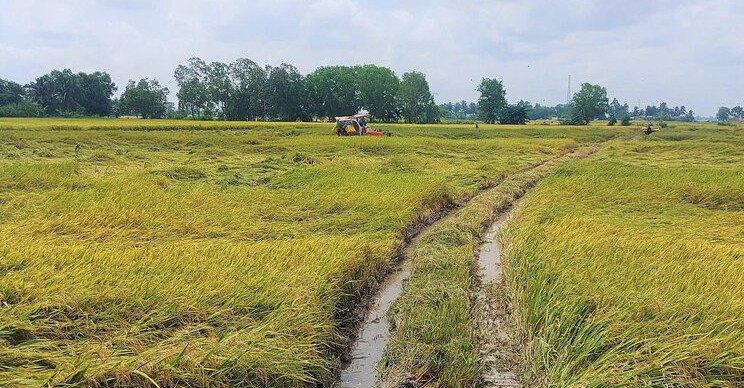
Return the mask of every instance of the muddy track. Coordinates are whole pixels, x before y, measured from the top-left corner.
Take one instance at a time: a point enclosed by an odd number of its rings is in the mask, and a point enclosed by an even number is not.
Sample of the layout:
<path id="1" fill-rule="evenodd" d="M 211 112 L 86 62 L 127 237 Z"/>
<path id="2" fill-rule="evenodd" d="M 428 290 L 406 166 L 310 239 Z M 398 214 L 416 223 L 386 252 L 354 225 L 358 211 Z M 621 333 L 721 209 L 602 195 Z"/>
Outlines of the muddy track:
<path id="1" fill-rule="evenodd" d="M 385 317 L 389 308 L 402 292 L 405 283 L 411 272 L 412 266 L 405 253 L 420 233 L 442 219 L 454 213 L 482 194 L 498 186 L 509 177 L 487 182 L 477 191 L 456 201 L 445 201 L 434 209 L 420 216 L 413 226 L 406 230 L 394 255 L 392 265 L 380 271 L 368 285 L 362 296 L 350 302 L 346 309 L 347 315 L 340 318 L 343 323 L 341 330 L 347 341 L 339 357 L 341 361 L 336 380 L 330 385 L 337 387 L 371 387 L 375 385 L 377 375 L 375 367 L 382 356 L 389 336 L 388 324 Z M 491 287 L 495 282 L 482 282 L 480 290 L 476 290 L 476 310 L 474 320 L 479 323 L 492 320 L 498 323 L 487 323 L 492 329 L 496 324 L 506 334 L 503 317 L 505 310 L 501 308 L 503 299 L 503 287 Z M 506 352 L 505 340 L 499 342 L 495 348 L 484 336 L 479 335 L 484 350 L 481 352 L 486 366 L 497 365 L 496 370 L 514 367 L 511 356 L 493 359 L 494 354 Z M 597 149 L 583 149 L 578 151 L 568 152 L 521 169 L 509 176 L 536 171 L 550 164 L 550 170 L 564 159 L 586 157 L 594 153 Z M 489 372 L 484 377 L 484 381 L 493 381 L 497 384 L 492 386 L 516 386 L 516 374 Z M 500 217 L 513 206 L 511 202 L 494 213 Z M 495 218 L 490 218 L 483 226 L 484 230 L 493 222 Z M 488 273 L 501 270 L 490 268 L 485 270 Z M 527 189 L 534 187 L 535 182 L 528 185 Z M 515 202 L 524 192 L 514 197 Z M 491 235 L 486 234 L 486 243 Z M 497 221 L 493 225 L 500 225 Z"/>
<path id="2" fill-rule="evenodd" d="M 505 210 L 491 226 L 485 234 L 481 248 L 477 255 L 480 279 L 480 286 L 476 293 L 475 310 L 473 315 L 474 329 L 480 344 L 480 354 L 484 369 L 482 377 L 482 384 L 487 387 L 520 387 L 518 375 L 520 348 L 518 341 L 510 335 L 510 327 L 512 310 L 507 297 L 504 283 L 501 248 L 498 238 L 499 234 L 508 222 L 512 209 L 518 206 L 517 202 Z"/>

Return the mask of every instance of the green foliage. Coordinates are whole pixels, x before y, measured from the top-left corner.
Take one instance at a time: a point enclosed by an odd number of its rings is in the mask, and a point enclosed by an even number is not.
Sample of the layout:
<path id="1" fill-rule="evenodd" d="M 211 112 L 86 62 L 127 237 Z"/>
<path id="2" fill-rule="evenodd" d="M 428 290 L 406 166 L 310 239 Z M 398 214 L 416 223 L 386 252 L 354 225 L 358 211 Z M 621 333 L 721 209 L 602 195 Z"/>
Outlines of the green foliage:
<path id="1" fill-rule="evenodd" d="M 280 66 L 272 68 L 269 74 L 267 85 L 270 91 L 269 98 L 270 106 L 268 114 L 272 118 L 277 118 L 281 121 L 309 121 L 311 116 L 310 109 L 307 105 L 307 92 L 304 78 L 294 66 L 283 63 Z"/>
<path id="2" fill-rule="evenodd" d="M 166 113 L 167 96 L 169 92 L 167 88 L 161 86 L 157 80 L 149 80 L 145 78 L 136 83 L 131 79 L 121 97 L 118 104 L 119 113 L 123 115 L 135 115 L 144 118 L 163 118 Z"/>
<path id="3" fill-rule="evenodd" d="M 398 94 L 402 115 L 407 123 L 431 123 L 439 121 L 439 111 L 434 103 L 432 94 L 429 89 L 429 85 L 423 73 L 413 71 L 404 73 L 399 87 Z"/>
<path id="4" fill-rule="evenodd" d="M 341 115 L 349 115 L 357 113 L 361 107 L 361 103 L 358 98 L 357 89 L 358 89 L 356 76 L 354 68 L 345 66 L 326 66 L 317 69 L 306 77 L 308 92 L 310 97 L 312 112 L 316 117 L 323 117 L 331 121 L 333 117 Z"/>
<path id="5" fill-rule="evenodd" d="M 618 122 L 617 118 L 613 115 L 610 115 L 608 123 L 608 126 L 614 126 Z"/>
<path id="6" fill-rule="evenodd" d="M 571 123 L 575 125 L 586 125 L 591 121 L 598 118 L 603 118 L 608 109 L 608 101 L 606 89 L 598 85 L 594 85 L 587 83 L 583 83 L 579 92 L 574 95 L 571 101 Z"/>
<path id="7" fill-rule="evenodd" d="M 731 114 L 731 112 L 730 108 L 726 107 L 720 107 L 716 115 L 717 120 L 722 123 L 723 123 L 727 122 L 730 118 Z"/>
<path id="8" fill-rule="evenodd" d="M 527 104 L 522 103 L 514 105 L 508 104 L 503 107 L 501 111 L 500 116 L 499 122 L 502 124 L 517 124 L 521 125 L 525 124 L 528 118 L 529 108 Z"/>
<path id="9" fill-rule="evenodd" d="M 373 119 L 389 122 L 397 120 L 398 116 L 398 110 L 397 97 L 400 81 L 391 69 L 374 65 L 366 65 L 356 68 L 357 82 L 361 104 L 364 108 L 368 110 Z"/>
<path id="10" fill-rule="evenodd" d="M 481 93 L 478 102 L 478 108 L 479 118 L 486 123 L 493 124 L 499 119 L 499 114 L 503 111 L 507 104 L 505 98 L 506 92 L 500 80 L 483 78 L 480 84 L 476 90 Z"/>
<path id="11" fill-rule="evenodd" d="M 52 116 L 64 113 L 76 112 L 81 115 L 90 115 L 107 116 L 111 114 L 111 98 L 117 89 L 107 72 L 96 72 L 89 74 L 83 72 L 75 74 L 69 68 L 61 71 L 55 70 L 38 78 L 33 82 L 26 86 L 27 98 L 41 106 L 45 115 Z"/>
<path id="12" fill-rule="evenodd" d="M 19 104 L 23 101 L 24 97 L 24 92 L 23 87 L 19 84 L 15 82 L 7 80 L 0 79 L 0 107 L 7 105 L 14 104 Z"/>
<path id="13" fill-rule="evenodd" d="M 38 104 L 33 102 L 27 101 L 23 101 L 18 103 L 13 103 L 1 106 L 0 107 L 0 117 L 38 117 L 42 116 L 43 112 L 42 107 Z"/>
<path id="14" fill-rule="evenodd" d="M 622 116 L 621 123 L 622 126 L 629 126 L 631 123 L 631 119 L 630 115 L 626 113 L 626 114 Z"/>

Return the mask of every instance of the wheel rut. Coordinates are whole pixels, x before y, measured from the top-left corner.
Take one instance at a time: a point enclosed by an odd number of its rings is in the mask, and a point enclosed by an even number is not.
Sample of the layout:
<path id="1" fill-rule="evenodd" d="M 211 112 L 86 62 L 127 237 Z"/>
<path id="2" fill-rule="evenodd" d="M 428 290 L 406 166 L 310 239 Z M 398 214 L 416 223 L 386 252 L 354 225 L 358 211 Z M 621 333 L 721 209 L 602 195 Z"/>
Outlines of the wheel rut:
<path id="1" fill-rule="evenodd" d="M 521 387 L 518 374 L 519 366 L 519 349 L 509 335 L 511 331 L 509 318 L 511 313 L 506 297 L 501 260 L 501 251 L 497 236 L 507 222 L 512 210 L 517 206 L 521 197 L 549 171 L 565 160 L 587 157 L 596 152 L 596 148 L 586 148 L 535 165 L 519 173 L 540 175 L 519 190 L 510 200 L 497 206 L 493 213 L 483 224 L 484 229 L 488 227 L 483 237 L 483 243 L 475 253 L 478 266 L 479 286 L 474 291 L 474 304 L 472 326 L 480 345 L 480 356 L 484 367 L 479 386 L 498 387 Z M 414 266 L 405 253 L 417 243 L 419 232 L 466 208 L 471 201 L 484 193 L 497 189 L 497 187 L 487 188 L 471 197 L 462 205 L 451 208 L 444 214 L 416 231 L 415 236 L 406 245 L 401 259 L 389 274 L 371 299 L 365 319 L 357 331 L 356 339 L 350 350 L 350 361 L 341 368 L 334 387 L 376 387 L 389 385 L 377 380 L 378 372 L 376 368 L 385 351 L 390 335 L 386 314 L 394 302 L 402 293 Z M 419 386 L 421 382 L 411 381 L 406 386 Z"/>

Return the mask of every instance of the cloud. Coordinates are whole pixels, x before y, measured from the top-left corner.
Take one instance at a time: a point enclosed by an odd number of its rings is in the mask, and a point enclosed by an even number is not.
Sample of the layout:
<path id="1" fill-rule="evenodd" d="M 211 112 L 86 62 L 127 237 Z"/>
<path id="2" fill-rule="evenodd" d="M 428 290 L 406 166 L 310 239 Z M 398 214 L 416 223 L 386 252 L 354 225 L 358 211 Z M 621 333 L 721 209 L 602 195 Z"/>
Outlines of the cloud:
<path id="1" fill-rule="evenodd" d="M 633 106 L 667 102 L 671 105 L 684 104 L 700 113 L 714 114 L 719 105 L 741 105 L 744 82 L 738 74 L 744 51 L 744 4 L 731 0 L 711 2 L 699 0 L 621 1 L 570 0 L 561 2 L 531 0 L 467 1 L 318 0 L 314 1 L 258 0 L 247 2 L 236 0 L 195 1 L 191 0 L 71 0 L 63 2 L 35 0 L 20 1 L 0 0 L 0 77 L 25 83 L 53 69 L 71 68 L 75 71 L 108 71 L 121 87 L 129 79 L 156 78 L 176 93 L 173 69 L 193 55 L 207 60 L 228 62 L 243 56 L 262 64 L 291 63 L 307 74 L 322 65 L 373 63 L 390 67 L 399 74 L 416 69 L 426 74 L 438 102 L 477 99 L 475 88 L 482 77 L 503 79 L 509 101 L 527 100 L 549 104 L 565 102 L 568 73 L 572 75 L 575 91 L 582 81 L 606 85 L 609 95 Z"/>

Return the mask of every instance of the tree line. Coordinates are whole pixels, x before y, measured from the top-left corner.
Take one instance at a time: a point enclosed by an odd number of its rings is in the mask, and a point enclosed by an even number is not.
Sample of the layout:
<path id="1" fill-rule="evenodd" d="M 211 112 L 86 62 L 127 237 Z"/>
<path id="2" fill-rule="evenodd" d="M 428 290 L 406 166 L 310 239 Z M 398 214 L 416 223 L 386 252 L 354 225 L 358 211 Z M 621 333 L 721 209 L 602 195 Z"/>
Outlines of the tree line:
<path id="1" fill-rule="evenodd" d="M 25 85 L 0 78 L 0 116 L 59 116 L 66 117 L 131 115 L 146 118 L 160 118 L 165 117 L 216 120 L 268 120 L 289 121 L 332 120 L 336 116 L 353 114 L 363 109 L 367 110 L 373 120 L 384 122 L 437 123 L 443 118 L 453 120 L 478 120 L 486 123 L 523 124 L 528 120 L 559 118 L 563 124 L 581 125 L 597 119 L 604 119 L 613 124 L 618 121 L 629 122 L 631 118 L 694 121 L 694 112 L 683 106 L 669 107 L 665 102 L 631 110 L 628 104 L 621 104 L 616 98 L 609 102 L 605 88 L 585 82 L 568 104 L 546 106 L 521 100 L 514 104 L 508 104 L 503 82 L 492 78 L 483 78 L 476 89 L 480 94 L 478 101 L 436 104 L 424 74 L 416 71 L 406 72 L 399 78 L 390 68 L 374 65 L 340 66 L 323 66 L 306 75 L 301 74 L 295 66 L 283 63 L 278 66 L 260 65 L 247 58 L 239 58 L 230 63 L 214 62 L 208 63 L 196 56 L 175 68 L 174 75 L 177 85 L 178 108 L 168 102 L 169 90 L 153 79 L 130 80 L 119 98 L 112 98 L 118 89 L 107 72 L 75 73 L 69 69 L 54 70 Z M 719 109 L 719 121 L 744 117 L 744 111 L 739 106 Z"/>
<path id="2" fill-rule="evenodd" d="M 744 108 L 737 106 L 730 108 L 724 106 L 720 107 L 716 115 L 719 124 L 727 124 L 731 120 L 735 120 L 740 121 L 744 120 Z"/>
<path id="3" fill-rule="evenodd" d="M 302 75 L 294 66 L 284 63 L 275 67 L 269 65 L 261 66 L 250 59 L 240 58 L 229 64 L 218 62 L 207 63 L 196 56 L 176 68 L 174 76 L 179 86 L 178 97 L 180 111 L 192 118 L 232 120 L 261 120 L 308 121 L 314 118 L 332 120 L 334 116 L 354 114 L 365 108 L 375 120 L 386 122 L 402 120 L 414 123 L 432 123 L 440 121 L 441 113 L 435 104 L 425 74 L 415 71 L 404 73 L 400 79 L 390 68 L 373 65 L 345 66 L 324 66 L 307 75 Z"/>

